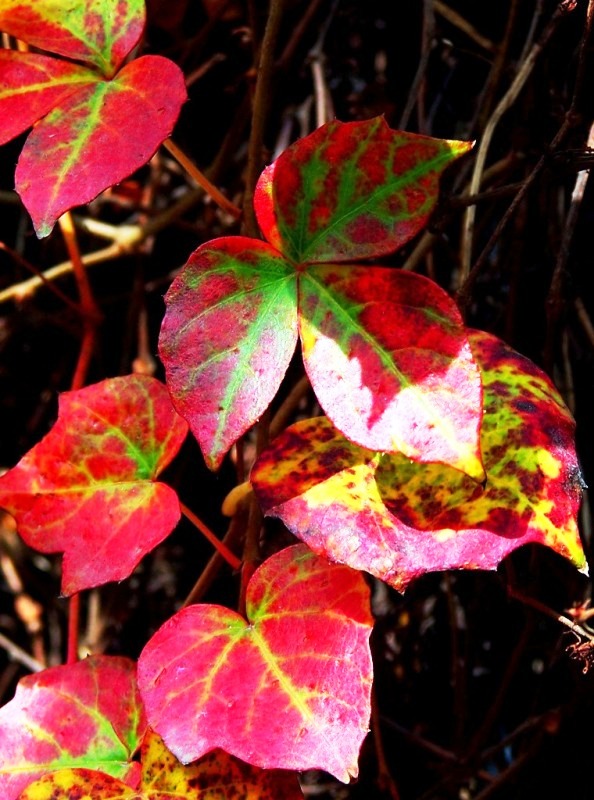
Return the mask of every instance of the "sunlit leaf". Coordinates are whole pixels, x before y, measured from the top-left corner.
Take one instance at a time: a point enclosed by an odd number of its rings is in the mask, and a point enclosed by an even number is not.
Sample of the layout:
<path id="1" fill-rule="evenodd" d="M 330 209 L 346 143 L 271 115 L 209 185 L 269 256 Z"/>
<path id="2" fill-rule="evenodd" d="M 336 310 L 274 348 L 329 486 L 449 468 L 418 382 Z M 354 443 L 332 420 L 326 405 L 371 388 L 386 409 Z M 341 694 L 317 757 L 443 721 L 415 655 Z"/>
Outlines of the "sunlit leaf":
<path id="1" fill-rule="evenodd" d="M 135 790 L 118 780 L 98 771 L 76 769 L 60 770 L 47 775 L 31 785 L 20 795 L 19 800 L 69 800 L 88 797 L 92 800 L 223 800 L 298 800 L 303 797 L 296 774 L 277 770 L 261 770 L 238 760 L 221 750 L 214 751 L 198 761 L 186 766 L 182 765 L 167 749 L 159 736 L 148 729 L 141 749 L 142 775 L 140 785 Z"/>
<path id="2" fill-rule="evenodd" d="M 210 467 L 217 468 L 229 448 L 262 414 L 273 398 L 294 352 L 297 339 L 296 275 L 294 269 L 271 247 L 257 240 L 240 237 L 228 237 L 211 242 L 195 251 L 185 268 L 174 281 L 166 296 L 167 309 L 160 335 L 160 355 L 166 369 L 168 386 L 178 410 L 188 420 Z"/>
<path id="3" fill-rule="evenodd" d="M 27 140 L 18 162 L 15 177 L 15 187 L 30 214 L 39 238 L 48 235 L 59 216 L 70 208 L 90 201 L 106 188 L 120 181 L 147 162 L 172 131 L 186 96 L 183 74 L 173 62 L 159 56 L 145 56 L 129 63 L 111 81 L 99 81 L 70 95 L 38 123 Z"/>
<path id="4" fill-rule="evenodd" d="M 158 380 L 145 376 L 129 376 L 107 380 L 81 390 L 60 395 L 58 420 L 48 435 L 28 452 L 15 467 L 0 478 L 0 505 L 15 517 L 19 532 L 30 546 L 47 553 L 64 551 L 62 589 L 65 594 L 127 577 L 143 556 L 165 538 L 175 526 L 180 516 L 179 503 L 175 491 L 155 479 L 176 454 L 187 432 L 187 425 L 174 411 L 165 387 Z"/>
<path id="5" fill-rule="evenodd" d="M 254 200 L 257 218 L 265 238 L 294 262 L 323 262 L 354 261 L 393 252 L 410 240 L 425 225 L 437 199 L 439 179 L 447 164 L 471 148 L 472 143 L 437 139 L 390 129 L 382 117 L 349 123 L 330 122 L 288 148 L 262 174 L 257 186 Z"/>
<path id="6" fill-rule="evenodd" d="M 26 53 L 0 49 L 0 144 L 7 142 L 31 126 L 52 109 L 76 91 L 86 86 L 92 86 L 98 82 L 98 75 L 84 67 L 40 54 Z"/>
<path id="7" fill-rule="evenodd" d="M 366 570 L 401 590 L 414 578 L 428 571 L 456 568 L 494 569 L 505 556 L 523 544 L 534 542 L 547 545 L 583 569 L 586 562 L 577 530 L 576 516 L 583 486 L 575 451 L 573 420 L 550 381 L 535 365 L 489 334 L 474 331 L 469 339 L 483 374 L 484 408 L 481 443 L 487 478 L 484 488 L 459 471 L 441 464 L 417 464 L 401 455 L 388 455 L 351 445 L 324 417 L 301 422 L 286 430 L 261 457 L 252 472 L 252 483 L 266 514 L 280 517 L 286 525 L 315 551 L 360 570 Z"/>
<path id="8" fill-rule="evenodd" d="M 332 266 L 315 266 L 300 276 L 299 290 L 300 332 L 306 369 L 317 397 L 334 424 L 351 440 L 370 449 L 392 452 L 399 451 L 416 461 L 440 461 L 454 466 L 480 481 L 484 476 L 479 447 L 480 410 L 482 393 L 480 375 L 472 355 L 460 314 L 449 296 L 430 280 L 412 273 L 378 267 Z"/>
<path id="9" fill-rule="evenodd" d="M 372 669 L 368 640 L 372 624 L 367 586 L 361 574 L 317 557 L 302 544 L 284 550 L 267 560 L 254 574 L 247 588 L 247 620 L 227 608 L 211 605 L 188 606 L 166 622 L 149 642 L 139 658 L 138 679 L 150 722 L 181 761 L 187 763 L 218 747 L 258 767 L 302 770 L 322 767 L 344 781 L 358 774 L 357 756 L 369 722 Z"/>
<path id="10" fill-rule="evenodd" d="M 82 767 L 100 770 L 135 786 L 139 776 L 138 765 L 130 760 L 142 740 L 146 724 L 136 685 L 135 664 L 126 658 L 95 656 L 75 664 L 51 668 L 35 675 L 28 676 L 20 681 L 14 699 L 0 709 L 0 795 L 3 800 L 15 800 L 28 784 L 50 771 L 68 767 Z"/>
<path id="11" fill-rule="evenodd" d="M 123 60 L 138 42 L 143 31 L 145 19 L 145 0 L 68 0 L 67 4 L 62 0 L 3 0 L 0 4 L 0 29 L 38 48 L 78 61 L 89 63 L 96 67 L 107 77 L 112 77 Z"/>

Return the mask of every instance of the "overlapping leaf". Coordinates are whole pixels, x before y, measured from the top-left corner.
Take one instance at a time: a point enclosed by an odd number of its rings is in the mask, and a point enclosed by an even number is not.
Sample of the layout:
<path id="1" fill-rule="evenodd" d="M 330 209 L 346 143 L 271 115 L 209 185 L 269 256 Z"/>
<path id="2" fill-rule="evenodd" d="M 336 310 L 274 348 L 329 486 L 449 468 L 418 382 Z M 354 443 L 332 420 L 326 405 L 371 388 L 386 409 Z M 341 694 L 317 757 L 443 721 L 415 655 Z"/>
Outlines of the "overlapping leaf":
<path id="1" fill-rule="evenodd" d="M 274 397 L 280 378 L 287 368 L 297 342 L 297 304 L 295 271 L 273 248 L 259 241 L 242 237 L 227 237 L 203 245 L 193 254 L 185 268 L 174 281 L 167 295 L 168 311 L 163 322 L 160 339 L 160 355 L 167 367 L 167 382 L 178 409 L 188 420 L 210 466 L 216 469 L 229 448 L 260 416 Z"/>
<path id="2" fill-rule="evenodd" d="M 477 445 L 480 425 L 481 387 L 479 371 L 474 361 L 459 312 L 447 294 L 431 281 L 415 274 L 376 267 L 338 266 L 314 266 L 300 277 L 300 333 L 306 369 L 320 403 L 335 425 L 351 440 L 372 449 L 401 453 L 420 462 L 440 461 L 459 468 L 475 479 L 483 480 L 484 473 Z"/>
<path id="3" fill-rule="evenodd" d="M 187 424 L 174 410 L 165 387 L 158 380 L 145 376 L 127 376 L 106 380 L 93 386 L 61 395 L 58 420 L 50 433 L 11 470 L 0 478 L 0 505 L 15 517 L 19 533 L 32 547 L 47 553 L 64 551 L 62 589 L 66 595 L 88 588 L 127 577 L 143 556 L 165 538 L 175 526 L 180 516 L 179 503 L 175 491 L 155 479 L 176 454 L 187 432 Z"/>
<path id="4" fill-rule="evenodd" d="M 144 24 L 144 0 L 74 0 L 66 7 L 57 0 L 4 0 L 0 7 L 0 29 L 19 37 L 33 45 L 84 63 L 82 66 L 45 55 L 0 50 L 0 144 L 7 141 L 36 123 L 36 127 L 26 143 L 17 167 L 16 189 L 30 213 L 38 236 L 47 236 L 61 214 L 76 205 L 87 203 L 103 190 L 126 177 L 149 160 L 163 140 L 171 133 L 186 95 L 183 73 L 168 59 L 147 55 L 117 70 L 139 40 Z"/>
<path id="5" fill-rule="evenodd" d="M 212 800 L 278 800 L 298 800 L 303 797 L 295 774 L 274 770 L 261 770 L 239 761 L 221 750 L 214 751 L 197 762 L 187 766 L 182 765 L 167 749 L 160 738 L 149 729 L 143 742 L 141 752 L 142 774 L 140 785 L 135 790 L 119 780 L 101 772 L 83 769 L 60 770 L 50 774 L 29 786 L 20 796 L 19 800 L 71 800 L 75 797 L 88 797 L 94 800 Z"/>
<path id="6" fill-rule="evenodd" d="M 260 767 L 302 770 L 315 767 L 325 769 L 344 781 L 357 774 L 357 756 L 369 722 L 372 669 L 368 640 L 372 624 L 367 586 L 361 574 L 321 559 L 301 544 L 282 551 L 266 561 L 253 575 L 247 590 L 247 621 L 229 609 L 211 605 L 187 607 L 164 624 L 145 648 L 139 660 L 138 681 L 151 726 L 159 732 L 172 752 L 185 764 L 218 747 Z"/>
<path id="7" fill-rule="evenodd" d="M 111 78 L 124 59 L 138 42 L 145 24 L 145 0 L 69 0 L 67 7 L 62 0 L 2 0 L 0 7 L 0 29 L 34 46 L 70 59 L 87 63 L 95 67 L 107 77 Z"/>
<path id="8" fill-rule="evenodd" d="M 127 658 L 96 656 L 72 665 L 51 668 L 20 680 L 14 699 L 0 709 L 0 795 L 3 800 L 15 800 L 28 784 L 50 771 L 70 767 L 96 768 L 134 787 L 138 780 L 138 765 L 130 760 L 142 740 L 146 724 L 136 684 L 135 664 Z"/>
<path id="9" fill-rule="evenodd" d="M 478 443 L 481 401 L 480 376 L 472 357 L 459 313 L 444 291 L 426 279 L 397 270 L 336 263 L 388 253 L 400 247 L 424 225 L 436 199 L 438 178 L 447 164 L 471 145 L 391 131 L 381 118 L 355 123 L 329 123 L 293 145 L 262 175 L 254 199 L 260 224 L 269 244 L 238 237 L 212 242 L 198 249 L 169 291 L 161 338 L 161 354 L 176 405 L 189 422 L 211 467 L 219 464 L 228 447 L 256 421 L 281 382 L 294 345 L 296 285 L 297 289 L 299 327 L 306 369 L 323 409 L 345 435 L 362 446 L 393 452 L 398 450 L 419 461 L 443 460 L 481 481 L 484 477 Z M 259 324 L 255 310 L 264 318 Z"/>
<path id="10" fill-rule="evenodd" d="M 442 464 L 419 465 L 400 455 L 387 455 L 350 444 L 324 417 L 296 424 L 279 436 L 254 467 L 251 480 L 266 514 L 280 517 L 291 530 L 317 552 L 358 569 L 366 570 L 402 591 L 413 578 L 429 571 L 450 568 L 495 568 L 502 558 L 519 546 L 532 541 L 549 546 L 581 568 L 586 567 L 576 522 L 582 483 L 573 441 L 574 422 L 548 378 L 533 364 L 490 335 L 474 331 L 470 338 L 477 361 L 481 365 L 485 396 L 481 443 L 487 478 L 484 488 L 460 472 Z"/>
<path id="11" fill-rule="evenodd" d="M 336 262 L 351 261 L 388 254 L 402 246 L 424 227 L 437 199 L 439 177 L 449 162 L 472 148 L 472 143 L 439 139 L 391 130 L 382 116 L 365 122 L 341 123 L 333 120 L 288 149 L 264 171 L 257 185 L 254 202 L 258 221 L 265 238 L 290 259 L 299 263 Z"/>

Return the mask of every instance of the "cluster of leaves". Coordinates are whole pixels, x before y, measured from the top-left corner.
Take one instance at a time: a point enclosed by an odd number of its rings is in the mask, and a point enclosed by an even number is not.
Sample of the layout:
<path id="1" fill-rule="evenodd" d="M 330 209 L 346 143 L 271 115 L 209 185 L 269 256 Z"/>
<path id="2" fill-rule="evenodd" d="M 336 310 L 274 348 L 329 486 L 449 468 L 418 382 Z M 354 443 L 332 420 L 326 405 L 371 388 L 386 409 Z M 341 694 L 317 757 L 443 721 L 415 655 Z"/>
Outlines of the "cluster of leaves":
<path id="1" fill-rule="evenodd" d="M 392 131 L 380 118 L 358 123 L 329 123 L 287 149 L 260 177 L 253 200 L 264 241 L 237 236 L 210 241 L 196 250 L 167 293 L 160 345 L 167 382 L 132 374 L 61 395 L 58 420 L 51 432 L 0 480 L 0 505 L 12 514 L 25 541 L 42 552 L 64 552 L 62 589 L 65 595 L 128 577 L 141 558 L 173 531 L 181 512 L 175 491 L 156 479 L 178 451 L 190 427 L 212 469 L 270 406 L 300 339 L 305 370 L 326 416 L 288 427 L 259 457 L 250 480 L 264 513 L 279 517 L 303 543 L 284 549 L 264 562 L 248 582 L 244 616 L 222 606 L 194 604 L 173 615 L 146 645 L 137 665 L 111 656 L 47 670 L 22 682 L 15 698 L 0 711 L 0 787 L 8 800 L 68 797 L 87 792 L 98 798 L 207 796 L 214 786 L 227 795 L 299 797 L 295 774 L 273 771 L 323 768 L 345 782 L 358 774 L 358 752 L 369 725 L 372 666 L 368 640 L 373 623 L 364 571 L 402 591 L 414 577 L 450 567 L 493 569 L 507 553 L 527 542 L 546 544 L 582 568 L 585 562 L 575 521 L 582 485 L 573 443 L 573 421 L 548 378 L 534 366 L 491 335 L 467 330 L 449 295 L 425 277 L 367 263 L 399 249 L 423 228 L 436 201 L 440 174 L 469 144 Z M 17 187 L 42 237 L 66 208 L 85 202 L 147 160 L 172 129 L 185 93 L 178 69 L 164 59 L 146 55 L 121 66 L 141 35 L 145 13 L 141 0 L 93 0 L 66 17 L 52 0 L 8 0 L 0 13 L 0 29 L 69 60 L 33 53 L 0 52 L 2 111 L 19 109 L 3 134 L 4 141 L 36 122 L 17 167 Z M 133 134 L 121 132 L 122 102 L 134 124 Z M 112 159 L 115 131 L 125 160 Z M 146 135 L 138 132 L 138 115 L 147 125 Z"/>

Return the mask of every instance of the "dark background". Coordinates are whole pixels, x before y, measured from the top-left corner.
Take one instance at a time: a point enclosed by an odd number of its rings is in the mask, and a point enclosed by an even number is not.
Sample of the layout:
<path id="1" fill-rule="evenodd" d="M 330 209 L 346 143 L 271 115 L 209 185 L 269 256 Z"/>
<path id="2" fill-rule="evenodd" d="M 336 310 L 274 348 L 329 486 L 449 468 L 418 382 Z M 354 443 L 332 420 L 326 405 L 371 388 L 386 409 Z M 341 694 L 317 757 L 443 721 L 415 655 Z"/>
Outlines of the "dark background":
<path id="1" fill-rule="evenodd" d="M 588 35 L 587 1 L 564 5 L 550 0 L 469 0 L 393 2 L 382 0 L 285 0 L 266 118 L 263 163 L 316 126 L 313 70 L 319 69 L 320 87 L 332 100 L 326 114 L 345 121 L 383 114 L 391 126 L 441 137 L 480 140 L 497 106 L 537 41 L 543 46 L 521 92 L 495 128 L 478 205 L 473 260 L 478 269 L 463 298 L 467 323 L 498 335 L 548 371 L 576 417 L 578 449 L 587 483 L 593 483 L 594 306 L 591 280 L 594 215 L 590 185 L 573 223 L 569 215 L 577 174 L 594 160 L 586 146 L 592 119 L 592 42 Z M 360 782 L 346 788 L 320 772 L 303 776 L 306 796 L 344 798 L 399 797 L 403 800 L 563 797 L 579 800 L 594 797 L 592 770 L 594 681 L 586 648 L 582 660 L 571 657 L 576 638 L 554 618 L 508 596 L 510 584 L 559 613 L 590 599 L 591 583 L 555 554 L 537 546 L 520 549 L 493 573 L 436 573 L 415 581 L 404 597 L 374 581 L 377 732 L 363 745 Z M 245 182 L 255 55 L 266 25 L 267 3 L 252 1 L 149 0 L 149 20 L 143 50 L 169 56 L 184 69 L 190 93 L 173 138 L 229 197 L 241 205 Z M 155 218 L 184 199 L 191 201 L 135 253 L 90 268 L 91 282 L 104 316 L 88 382 L 128 372 L 141 353 L 139 330 L 146 331 L 154 355 L 163 308 L 162 295 L 194 247 L 215 236 L 239 233 L 240 227 L 196 191 L 164 150 L 150 165 L 76 214 L 115 224 Z M 80 318 L 47 288 L 0 303 L 0 467 L 9 468 L 48 430 L 55 418 L 57 393 L 69 388 L 81 336 Z M 180 606 L 211 553 L 188 524 L 183 523 L 123 584 L 93 591 L 83 602 L 84 645 L 90 650 L 137 656 L 153 631 Z M 63 660 L 67 605 L 59 596 L 59 561 L 27 550 L 5 517 L 1 531 L 0 632 L 50 665 Z M 29 278 L 27 263 L 44 270 L 67 258 L 59 232 L 39 243 L 12 189 L 14 168 L 24 136 L 0 149 L 0 239 L 10 250 L 0 250 L 0 292 Z M 472 155 L 454 166 L 443 181 L 443 196 L 429 227 L 434 236 L 430 250 L 416 259 L 417 239 L 385 262 L 398 268 L 414 256 L 416 268 L 453 293 L 458 289 L 463 198 L 473 165 Z M 196 445 L 189 441 L 166 476 L 182 497 L 220 536 L 226 529 L 219 505 L 235 481 L 230 461 L 214 476 L 206 470 Z M 8 701 L 25 669 L 0 650 L 0 704 Z M 235 604 L 237 587 L 224 569 L 204 599 Z M 580 519 L 586 552 L 591 553 L 591 514 L 585 501 Z M 85 253 L 105 247 L 104 240 L 80 230 L 80 245 Z M 526 182 L 531 184 L 500 232 L 497 227 Z M 69 297 L 77 294 L 69 275 L 55 282 Z M 278 525 L 267 528 L 268 547 L 282 540 Z M 296 365 L 283 385 L 281 398 L 300 375 Z M 310 397 L 299 413 L 316 413 Z"/>

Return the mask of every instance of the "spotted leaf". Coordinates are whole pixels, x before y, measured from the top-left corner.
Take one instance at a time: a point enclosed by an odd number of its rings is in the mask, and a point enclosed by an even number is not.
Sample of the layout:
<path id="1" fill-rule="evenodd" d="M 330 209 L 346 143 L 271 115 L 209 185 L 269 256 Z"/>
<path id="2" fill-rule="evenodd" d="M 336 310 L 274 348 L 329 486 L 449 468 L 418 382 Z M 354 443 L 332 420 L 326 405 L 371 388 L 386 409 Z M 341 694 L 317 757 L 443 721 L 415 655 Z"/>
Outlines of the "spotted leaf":
<path id="1" fill-rule="evenodd" d="M 14 699 L 0 709 L 0 795 L 3 800 L 15 800 L 27 785 L 49 772 L 63 768 L 80 767 L 101 770 L 131 786 L 138 783 L 138 765 L 132 761 L 132 756 L 142 740 L 146 726 L 144 714 L 137 688 L 134 662 L 120 657 L 95 656 L 75 664 L 50 668 L 35 675 L 28 676 L 19 682 Z"/>
<path id="2" fill-rule="evenodd" d="M 261 770 L 238 760 L 221 750 L 214 751 L 198 761 L 186 766 L 182 765 L 167 749 L 159 736 L 149 729 L 144 739 L 141 751 L 142 777 L 138 789 L 133 789 L 117 779 L 101 772 L 82 769 L 58 770 L 29 785 L 18 800 L 70 800 L 74 797 L 88 797 L 94 800 L 212 800 L 277 800 L 299 800 L 303 797 L 296 774 L 277 770 Z"/>
<path id="3" fill-rule="evenodd" d="M 127 577 L 143 556 L 165 538 L 175 526 L 180 516 L 179 503 L 175 491 L 155 479 L 176 454 L 187 432 L 187 424 L 174 411 L 165 387 L 155 379 L 144 376 L 128 376 L 107 380 L 81 390 L 64 393 L 60 398 L 58 420 L 48 435 L 28 452 L 16 466 L 0 478 L 0 505 L 15 517 L 19 533 L 30 546 L 47 553 L 64 551 L 62 590 L 67 595 L 84 589 Z"/>
<path id="4" fill-rule="evenodd" d="M 429 571 L 456 568 L 494 569 L 505 556 L 523 544 L 534 542 L 547 545 L 584 570 L 585 560 L 577 529 L 576 516 L 583 486 L 575 451 L 573 420 L 550 381 L 536 366 L 491 335 L 474 331 L 469 338 L 481 370 L 484 388 L 484 412 L 481 436 L 482 454 L 487 476 L 484 488 L 459 471 L 442 464 L 417 464 L 401 455 L 388 455 L 358 447 L 345 439 L 324 417 L 292 425 L 265 451 L 252 472 L 252 483 L 266 514 L 282 518 L 286 525 L 315 551 L 337 561 L 371 573 L 402 591 L 412 579 Z"/>
<path id="5" fill-rule="evenodd" d="M 302 544 L 285 549 L 269 559 L 254 574 L 247 588 L 247 621 L 236 613 L 216 605 L 188 606 L 166 622 L 149 642 L 139 658 L 138 680 L 151 726 L 159 732 L 172 752 L 185 764 L 218 747 L 255 766 L 299 770 L 322 767 L 344 781 L 357 774 L 357 756 L 369 722 L 372 669 L 368 640 L 372 624 L 367 586 L 361 574 L 318 557 Z"/>

